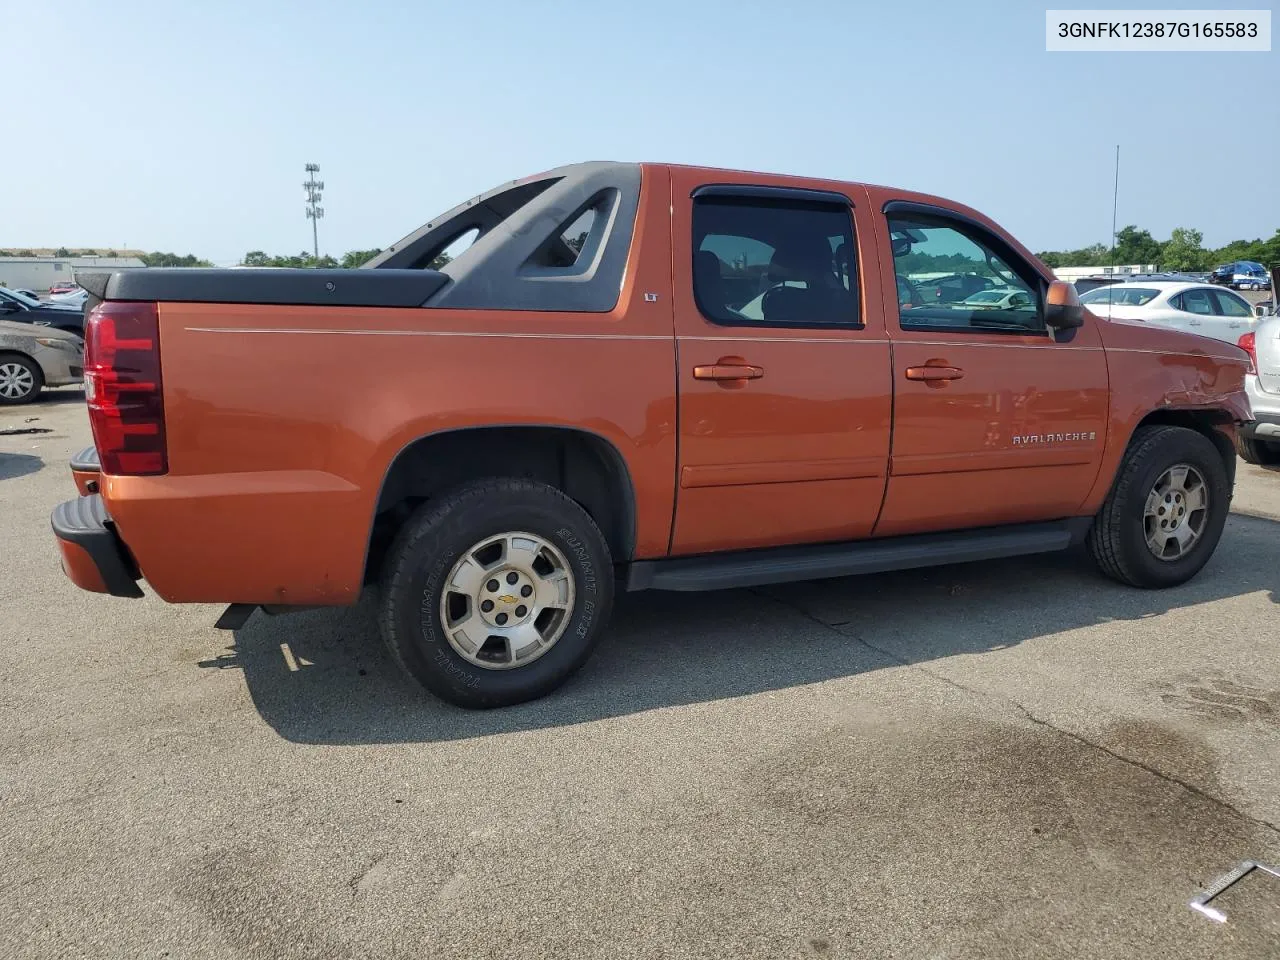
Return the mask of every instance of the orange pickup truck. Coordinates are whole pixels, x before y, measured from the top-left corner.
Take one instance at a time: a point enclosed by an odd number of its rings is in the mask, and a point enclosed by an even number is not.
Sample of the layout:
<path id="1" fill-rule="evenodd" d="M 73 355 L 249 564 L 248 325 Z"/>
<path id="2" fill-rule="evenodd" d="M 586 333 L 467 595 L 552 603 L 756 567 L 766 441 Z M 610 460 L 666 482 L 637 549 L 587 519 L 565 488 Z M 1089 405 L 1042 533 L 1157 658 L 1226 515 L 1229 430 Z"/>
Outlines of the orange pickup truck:
<path id="1" fill-rule="evenodd" d="M 397 661 L 432 692 L 463 707 L 502 706 L 547 694 L 583 664 L 604 629 L 616 589 L 707 590 L 1022 555 L 1087 543 L 1104 574 L 1137 587 L 1169 587 L 1196 575 L 1219 543 L 1234 485 L 1236 428 L 1251 417 L 1244 386 L 1248 355 L 1228 344 L 1134 322 L 1101 322 L 1019 242 L 977 211 L 936 197 L 878 186 L 668 165 L 601 162 L 572 165 L 502 185 L 435 218 L 357 270 L 137 270 L 81 277 L 87 291 L 86 395 L 95 445 L 71 464 L 81 496 L 55 508 L 51 521 L 67 576 L 83 589 L 139 598 L 141 577 L 167 602 L 228 602 L 218 626 L 236 629 L 254 610 L 352 604 L 366 585 L 377 585 L 381 631 Z"/>

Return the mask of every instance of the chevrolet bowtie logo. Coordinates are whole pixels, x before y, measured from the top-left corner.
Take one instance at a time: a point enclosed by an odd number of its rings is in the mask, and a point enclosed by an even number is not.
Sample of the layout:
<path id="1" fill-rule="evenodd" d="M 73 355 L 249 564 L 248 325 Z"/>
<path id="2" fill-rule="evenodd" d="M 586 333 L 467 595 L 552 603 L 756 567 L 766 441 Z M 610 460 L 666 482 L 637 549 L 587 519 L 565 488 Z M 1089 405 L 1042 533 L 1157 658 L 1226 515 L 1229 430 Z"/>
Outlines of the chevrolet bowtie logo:
<path id="1" fill-rule="evenodd" d="M 518 602 L 518 600 L 515 596 L 509 595 L 503 595 L 498 598 L 501 603 L 508 604 L 514 604 Z"/>

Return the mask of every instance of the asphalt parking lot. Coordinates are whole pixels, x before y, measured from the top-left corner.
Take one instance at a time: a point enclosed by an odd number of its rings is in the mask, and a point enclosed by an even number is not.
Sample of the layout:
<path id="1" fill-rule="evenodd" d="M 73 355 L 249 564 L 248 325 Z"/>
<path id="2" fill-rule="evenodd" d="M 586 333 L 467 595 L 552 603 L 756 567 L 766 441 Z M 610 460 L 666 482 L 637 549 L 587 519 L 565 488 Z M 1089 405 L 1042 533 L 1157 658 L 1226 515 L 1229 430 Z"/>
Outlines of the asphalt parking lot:
<path id="1" fill-rule="evenodd" d="M 607 640 L 577 680 L 544 701 L 498 712 L 465 713 L 435 702 L 397 674 L 378 642 L 369 606 L 251 620 L 233 635 L 211 628 L 219 610 L 81 594 L 61 575 L 47 526 L 51 507 L 74 493 L 66 460 L 90 439 L 78 389 L 0 413 L 0 427 L 50 432 L 0 436 L 0 856 L 0 957 L 848 957 L 852 958 L 1245 957 L 1280 956 L 1280 883 L 1255 874 L 1220 899 L 1231 919 L 1216 925 L 1186 906 L 1200 888 L 1242 859 L 1280 860 L 1280 473 L 1241 465 L 1233 513 L 1216 557 L 1192 584 L 1156 594 L 1112 585 L 1075 554 L 720 594 L 623 596 Z"/>

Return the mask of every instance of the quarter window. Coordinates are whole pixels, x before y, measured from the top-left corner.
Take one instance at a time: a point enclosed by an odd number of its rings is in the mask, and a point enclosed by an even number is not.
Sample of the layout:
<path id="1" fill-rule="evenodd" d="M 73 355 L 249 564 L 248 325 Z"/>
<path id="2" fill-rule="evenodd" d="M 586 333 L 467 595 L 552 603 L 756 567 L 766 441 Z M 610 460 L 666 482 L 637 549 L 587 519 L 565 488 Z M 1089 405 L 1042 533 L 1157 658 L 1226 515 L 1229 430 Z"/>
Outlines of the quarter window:
<path id="1" fill-rule="evenodd" d="M 987 332 L 1040 333 L 1046 330 L 1039 304 L 1039 283 L 1033 275 L 1010 265 L 985 239 L 942 219 L 913 216 L 909 218 L 889 217 L 889 227 L 897 282 L 900 326 L 904 329 Z"/>
<path id="2" fill-rule="evenodd" d="M 857 254 L 849 207 L 833 203 L 718 196 L 695 199 L 693 211 L 693 290 L 700 311 L 711 322 L 733 326 L 860 326 Z"/>

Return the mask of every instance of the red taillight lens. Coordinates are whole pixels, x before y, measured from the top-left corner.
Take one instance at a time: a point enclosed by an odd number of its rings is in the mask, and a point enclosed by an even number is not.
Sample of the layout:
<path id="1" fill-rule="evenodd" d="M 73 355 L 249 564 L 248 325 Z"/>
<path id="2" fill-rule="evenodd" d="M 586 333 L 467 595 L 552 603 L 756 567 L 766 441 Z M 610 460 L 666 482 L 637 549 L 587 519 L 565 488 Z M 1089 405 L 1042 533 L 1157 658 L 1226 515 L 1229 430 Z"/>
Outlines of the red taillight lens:
<path id="1" fill-rule="evenodd" d="M 103 302 L 91 311 L 85 327 L 85 383 L 90 422 L 103 473 L 110 475 L 150 475 L 167 473 L 167 462 L 159 346 L 158 315 L 155 303 Z"/>
<path id="2" fill-rule="evenodd" d="M 1255 332 L 1251 331 L 1242 335 L 1236 344 L 1249 355 L 1250 363 L 1249 374 L 1255 374 L 1257 367 L 1257 358 L 1256 349 Z"/>

